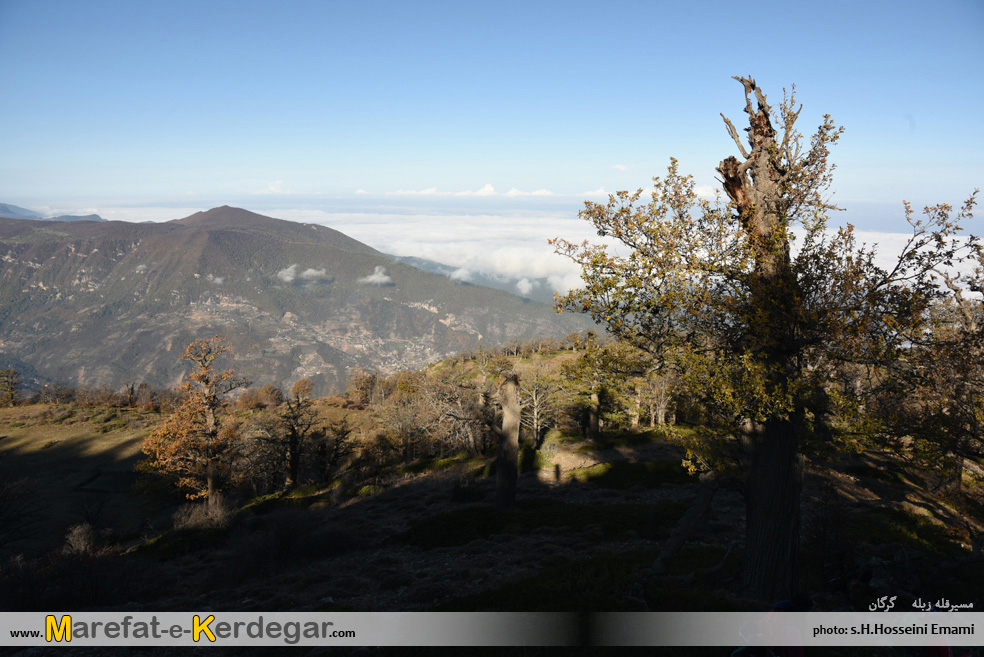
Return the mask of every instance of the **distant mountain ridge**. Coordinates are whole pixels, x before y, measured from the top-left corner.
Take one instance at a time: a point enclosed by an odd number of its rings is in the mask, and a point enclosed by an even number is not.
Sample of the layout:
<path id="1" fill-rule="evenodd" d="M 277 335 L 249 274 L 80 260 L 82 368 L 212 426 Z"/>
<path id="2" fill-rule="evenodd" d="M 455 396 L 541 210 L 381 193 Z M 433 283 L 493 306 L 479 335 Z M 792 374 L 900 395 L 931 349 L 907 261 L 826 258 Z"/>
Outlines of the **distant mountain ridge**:
<path id="1" fill-rule="evenodd" d="M 77 222 L 53 224 L 31 220 L 0 219 L 0 360 L 37 373 L 40 378 L 90 386 L 118 387 L 128 380 L 162 386 L 177 385 L 186 369 L 178 357 L 191 340 L 222 333 L 233 345 L 233 366 L 259 383 L 285 385 L 306 375 L 314 379 L 321 394 L 344 385 L 347 370 L 355 366 L 391 371 L 425 364 L 470 348 L 547 335 L 560 336 L 590 326 L 583 316 L 557 315 L 551 306 L 477 285 L 463 285 L 445 275 L 433 274 L 397 261 L 329 227 L 274 219 L 241 209 L 225 206 L 166 223 Z"/>
<path id="2" fill-rule="evenodd" d="M 79 221 L 104 222 L 108 221 L 97 214 L 90 214 L 88 215 L 61 215 L 47 218 L 46 221 L 72 222 Z"/>
<path id="3" fill-rule="evenodd" d="M 0 203 L 0 218 L 7 218 L 29 220 L 68 222 L 82 221 L 105 222 L 108 221 L 97 214 L 81 215 L 60 215 L 47 218 L 37 212 L 9 204 L 4 204 Z"/>
<path id="4" fill-rule="evenodd" d="M 29 219 L 41 219 L 44 217 L 40 214 L 35 212 L 15 205 L 0 203 L 0 218 Z"/>

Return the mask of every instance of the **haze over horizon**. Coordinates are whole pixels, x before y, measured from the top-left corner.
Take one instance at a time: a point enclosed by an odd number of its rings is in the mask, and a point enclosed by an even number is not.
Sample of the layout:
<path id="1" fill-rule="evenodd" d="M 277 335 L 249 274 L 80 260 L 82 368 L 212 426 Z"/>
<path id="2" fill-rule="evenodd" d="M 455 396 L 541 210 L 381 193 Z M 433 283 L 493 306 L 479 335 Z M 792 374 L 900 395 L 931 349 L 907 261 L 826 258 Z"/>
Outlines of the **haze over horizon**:
<path id="1" fill-rule="evenodd" d="M 827 112 L 847 130 L 835 150 L 834 202 L 845 208 L 831 222 L 851 222 L 869 235 L 904 232 L 903 198 L 917 208 L 943 202 L 958 206 L 984 179 L 984 138 L 977 126 L 984 94 L 979 72 L 984 59 L 984 5 L 970 0 L 901 7 L 895 3 L 762 3 L 736 10 L 718 2 L 670 3 L 507 2 L 494 5 L 292 2 L 276 8 L 259 2 L 87 3 L 9 0 L 0 4 L 0 78 L 9 102 L 0 107 L 6 137 L 0 145 L 0 200 L 50 214 L 99 214 L 107 219 L 164 221 L 227 204 L 275 217 L 331 226 L 380 250 L 399 255 L 415 255 L 491 273 L 570 279 L 577 271 L 548 247 L 546 238 L 591 239 L 594 231 L 576 215 L 585 199 L 603 201 L 611 191 L 649 186 L 675 156 L 705 194 L 713 192 L 716 165 L 735 150 L 718 113 L 742 124 L 743 96 L 732 75 L 753 76 L 776 106 L 792 83 L 804 108 L 798 127 L 808 136 Z"/>

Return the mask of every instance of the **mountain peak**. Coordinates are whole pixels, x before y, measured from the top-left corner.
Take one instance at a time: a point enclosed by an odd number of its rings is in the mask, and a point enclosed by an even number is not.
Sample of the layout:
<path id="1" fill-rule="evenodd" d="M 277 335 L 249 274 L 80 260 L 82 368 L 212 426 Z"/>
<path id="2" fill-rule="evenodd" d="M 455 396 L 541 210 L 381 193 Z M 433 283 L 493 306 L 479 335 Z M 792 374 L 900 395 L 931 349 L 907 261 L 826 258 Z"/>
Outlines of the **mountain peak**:
<path id="1" fill-rule="evenodd" d="M 174 223 L 195 226 L 228 227 L 246 227 L 282 221 L 243 209 L 226 205 L 195 213 L 187 217 L 178 220 Z"/>
<path id="2" fill-rule="evenodd" d="M 289 237 L 292 241 L 305 243 L 314 242 L 328 243 L 350 251 L 380 255 L 378 251 L 331 228 L 321 225 L 308 224 L 266 216 L 241 208 L 224 205 L 209 210 L 198 212 L 182 219 L 167 222 L 207 232 L 216 231 L 233 231 L 239 233 L 254 233 L 281 240 Z"/>

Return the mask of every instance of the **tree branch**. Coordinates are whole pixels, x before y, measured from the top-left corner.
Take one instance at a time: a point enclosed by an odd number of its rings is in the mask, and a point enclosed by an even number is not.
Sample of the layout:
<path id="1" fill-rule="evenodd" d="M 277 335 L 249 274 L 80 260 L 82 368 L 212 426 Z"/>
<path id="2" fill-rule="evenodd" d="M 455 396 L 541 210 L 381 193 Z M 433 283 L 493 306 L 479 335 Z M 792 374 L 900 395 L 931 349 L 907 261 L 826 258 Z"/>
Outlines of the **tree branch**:
<path id="1" fill-rule="evenodd" d="M 721 116 L 725 123 L 729 133 L 735 142 L 744 158 L 750 158 L 749 154 L 741 142 L 740 137 L 736 129 L 730 120 L 721 112 Z"/>
<path id="2" fill-rule="evenodd" d="M 745 91 L 746 103 L 745 112 L 751 116 L 754 116 L 755 112 L 751 100 L 750 95 L 756 87 L 754 80 L 750 78 L 745 78 L 738 76 L 731 76 L 737 81 L 742 83 Z"/>
<path id="3" fill-rule="evenodd" d="M 755 85 L 754 80 L 750 80 L 751 84 L 755 92 L 756 97 L 759 105 L 760 110 L 763 110 L 766 114 L 771 114 L 771 106 L 767 103 L 765 94 Z"/>

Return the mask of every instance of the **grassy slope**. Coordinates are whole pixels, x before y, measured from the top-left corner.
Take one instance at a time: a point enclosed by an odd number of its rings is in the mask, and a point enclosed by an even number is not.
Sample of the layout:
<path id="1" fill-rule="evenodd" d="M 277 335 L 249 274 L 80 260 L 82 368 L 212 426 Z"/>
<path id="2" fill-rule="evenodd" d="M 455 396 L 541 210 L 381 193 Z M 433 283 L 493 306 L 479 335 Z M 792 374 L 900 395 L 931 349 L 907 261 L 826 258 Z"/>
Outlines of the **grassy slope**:
<path id="1" fill-rule="evenodd" d="M 114 608 L 129 602 L 148 609 L 191 608 L 203 599 L 214 608 L 341 610 L 377 609 L 516 610 L 633 610 L 644 600 L 650 609 L 748 609 L 757 605 L 733 596 L 731 580 L 738 562 L 732 557 L 714 577 L 691 576 L 720 562 L 729 543 L 741 541 L 741 498 L 721 492 L 712 511 L 671 566 L 669 577 L 652 577 L 646 571 L 692 497 L 694 484 L 677 469 L 682 448 L 649 435 L 609 436 L 602 446 L 587 445 L 572 437 L 555 436 L 547 443 L 551 461 L 521 477 L 519 508 L 511 517 L 490 508 L 495 478 L 482 477 L 485 463 L 465 458 L 432 460 L 394 469 L 377 469 L 335 487 L 316 487 L 254 501 L 222 527 L 167 531 L 140 547 L 136 533 L 129 536 L 130 554 L 118 547 L 74 563 L 71 572 L 47 566 L 51 585 L 41 589 L 12 575 L 10 608 L 58 602 L 66 608 Z M 969 562 L 968 536 L 960 522 L 981 512 L 929 494 L 910 477 L 888 475 L 900 465 L 885 454 L 847 458 L 835 468 L 812 467 L 804 511 L 804 582 L 822 609 L 862 609 L 883 594 L 971 602 L 984 588 L 979 562 Z M 0 446 L 5 472 L 37 478 L 45 508 L 45 539 L 58 539 L 68 525 L 82 520 L 83 507 L 105 502 L 101 524 L 122 527 L 148 515 L 142 499 L 129 494 L 130 472 L 150 418 L 139 412 L 113 412 L 100 408 L 23 407 L 0 410 Z"/>
<path id="2" fill-rule="evenodd" d="M 154 519 L 154 509 L 131 495 L 137 476 L 133 468 L 141 456 L 140 445 L 158 416 L 130 409 L 110 409 L 102 407 L 37 406 L 0 408 L 0 475 L 10 479 L 27 478 L 34 483 L 37 503 L 34 510 L 40 518 L 30 540 L 15 547 L 28 553 L 61 545 L 68 527 L 88 520 L 114 527 L 118 534 L 137 534 L 148 519 Z"/>

